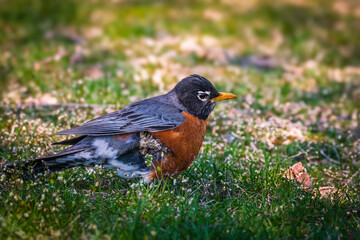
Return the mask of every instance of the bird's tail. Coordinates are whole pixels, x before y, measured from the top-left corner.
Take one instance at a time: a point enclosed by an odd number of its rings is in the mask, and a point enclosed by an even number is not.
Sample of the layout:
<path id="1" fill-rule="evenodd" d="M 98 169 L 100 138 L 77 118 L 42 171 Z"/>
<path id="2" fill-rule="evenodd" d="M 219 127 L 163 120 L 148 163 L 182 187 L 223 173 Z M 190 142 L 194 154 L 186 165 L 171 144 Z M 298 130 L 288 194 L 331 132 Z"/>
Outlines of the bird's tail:
<path id="1" fill-rule="evenodd" d="M 49 166 L 49 163 L 41 159 L 34 159 L 32 160 L 20 161 L 10 162 L 0 165 L 0 173 L 11 176 L 20 176 L 26 179 L 30 178 L 38 174 L 43 174 L 47 173 L 60 171 L 66 169 L 66 164 L 50 164 Z"/>
<path id="2" fill-rule="evenodd" d="M 139 151 L 140 144 L 139 143 L 140 137 L 138 133 L 118 136 L 90 137 L 92 136 L 82 136 L 77 138 L 56 143 L 56 145 L 73 145 L 68 148 L 54 155 L 25 161 L 10 162 L 0 165 L 0 176 L 4 173 L 29 179 L 33 178 L 36 174 L 44 174 L 61 171 L 67 169 L 77 167 L 91 167 L 97 165 L 102 165 L 108 168 L 114 168 L 118 169 L 118 175 L 122 177 L 133 176 L 145 176 L 149 173 L 150 169 L 145 162 L 145 158 Z"/>
<path id="3" fill-rule="evenodd" d="M 53 145 L 74 145 L 70 147 L 57 154 L 45 157 L 22 161 L 17 161 L 0 164 L 0 175 L 4 174 L 12 176 L 19 176 L 23 178 L 28 179 L 33 177 L 38 174 L 44 174 L 56 172 L 64 170 L 75 167 L 86 166 L 92 166 L 96 165 L 97 161 L 93 159 L 89 159 L 91 154 L 91 149 L 86 144 L 86 142 L 81 144 L 80 142 L 85 138 L 83 137 L 79 138 L 70 140 L 72 141 L 67 140 L 62 142 L 56 143 Z"/>

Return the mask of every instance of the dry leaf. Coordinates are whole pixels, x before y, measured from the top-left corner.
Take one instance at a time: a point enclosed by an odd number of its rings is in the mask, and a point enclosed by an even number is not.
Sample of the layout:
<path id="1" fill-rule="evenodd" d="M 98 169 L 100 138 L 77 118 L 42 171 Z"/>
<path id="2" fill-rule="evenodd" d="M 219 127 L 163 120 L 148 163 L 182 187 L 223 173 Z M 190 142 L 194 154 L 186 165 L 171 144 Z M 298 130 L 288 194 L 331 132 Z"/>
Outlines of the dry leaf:
<path id="1" fill-rule="evenodd" d="M 312 187 L 312 180 L 309 174 L 305 172 L 305 169 L 302 163 L 300 161 L 292 166 L 284 173 L 283 177 L 284 177 L 291 180 L 296 179 L 296 181 L 300 184 L 306 189 L 308 189 Z"/>
<path id="2" fill-rule="evenodd" d="M 297 177 L 296 175 L 296 180 L 300 183 L 306 188 L 311 188 L 312 186 L 312 180 L 309 174 L 305 172 L 302 173 L 300 173 Z"/>
<path id="3" fill-rule="evenodd" d="M 295 140 L 302 141 L 306 140 L 305 139 L 304 135 L 302 134 L 301 130 L 300 130 L 296 128 L 289 128 L 291 129 L 281 131 L 281 134 L 277 134 L 277 135 L 272 137 L 271 140 L 272 144 L 279 144 L 277 145 L 284 144 L 289 144 Z"/>
<path id="4" fill-rule="evenodd" d="M 305 173 L 305 168 L 301 162 L 299 162 L 288 168 L 290 169 L 288 169 L 283 175 L 283 177 L 292 180 L 296 179 L 297 182 L 305 189 L 309 190 L 312 186 L 312 180 L 310 176 L 306 171 Z M 338 194 L 338 189 L 335 188 L 330 186 L 325 186 L 327 187 L 321 187 L 319 188 L 320 196 L 324 198 L 333 197 L 337 192 Z M 315 194 L 315 197 L 317 195 L 317 191 L 310 191 Z"/>
<path id="5" fill-rule="evenodd" d="M 300 162 L 297 163 L 290 167 L 291 171 L 292 169 L 296 175 L 301 174 L 299 173 L 304 172 L 305 169 L 302 163 Z"/>
<path id="6" fill-rule="evenodd" d="M 291 169 L 290 168 L 287 170 L 286 171 L 283 175 L 283 177 L 288 179 L 293 180 L 294 179 L 294 175 Z"/>
<path id="7" fill-rule="evenodd" d="M 320 187 L 319 189 L 320 193 L 323 198 L 327 198 L 332 196 L 339 190 L 335 188 L 330 186 L 325 186 L 327 187 Z"/>

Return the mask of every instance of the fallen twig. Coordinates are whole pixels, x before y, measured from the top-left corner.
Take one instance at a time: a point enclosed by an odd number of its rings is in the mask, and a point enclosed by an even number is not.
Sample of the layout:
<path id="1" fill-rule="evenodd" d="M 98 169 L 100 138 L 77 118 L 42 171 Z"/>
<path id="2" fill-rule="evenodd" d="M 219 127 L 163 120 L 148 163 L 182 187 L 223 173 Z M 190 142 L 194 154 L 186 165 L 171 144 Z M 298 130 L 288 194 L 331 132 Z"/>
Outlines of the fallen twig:
<path id="1" fill-rule="evenodd" d="M 341 164 L 341 162 L 333 159 L 327 155 L 325 154 L 323 150 L 320 150 L 321 155 L 322 155 L 328 160 L 336 164 Z"/>

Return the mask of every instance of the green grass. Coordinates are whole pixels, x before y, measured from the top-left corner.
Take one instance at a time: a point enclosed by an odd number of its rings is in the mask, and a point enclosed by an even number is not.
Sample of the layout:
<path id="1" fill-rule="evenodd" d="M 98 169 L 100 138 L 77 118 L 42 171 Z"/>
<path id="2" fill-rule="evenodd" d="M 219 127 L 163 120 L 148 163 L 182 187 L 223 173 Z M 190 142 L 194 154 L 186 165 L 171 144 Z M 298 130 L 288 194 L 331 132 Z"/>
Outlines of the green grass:
<path id="1" fill-rule="evenodd" d="M 218 90 L 232 92 L 240 96 L 235 100 L 219 104 L 210 118 L 204 143 L 199 155 L 190 168 L 177 177 L 144 185 L 137 181 L 120 179 L 112 170 L 99 168 L 89 169 L 74 169 L 29 181 L 14 178 L 0 180 L 0 238 L 121 239 L 276 239 L 325 239 L 358 237 L 360 226 L 360 117 L 360 71 L 358 66 L 360 62 L 360 5 L 353 1 L 265 1 L 158 1 L 84 1 L 4 0 L 0 11 L 0 106 L 0 162 L 23 160 L 58 152 L 62 147 L 52 147 L 51 143 L 60 139 L 49 134 L 76 126 L 94 117 L 123 107 L 132 102 L 166 92 L 181 78 L 193 73 L 204 75 L 215 84 Z M 289 166 L 301 161 L 313 180 L 314 186 L 309 192 L 295 182 L 282 177 Z M 271 59 L 277 63 L 275 67 L 264 70 L 240 64 L 254 57 Z M 336 190 L 328 197 L 322 197 L 318 190 L 322 187 L 331 187 Z M 224 49 L 231 57 L 231 61 L 224 56 Z M 70 103 L 79 104 L 75 108 Z"/>

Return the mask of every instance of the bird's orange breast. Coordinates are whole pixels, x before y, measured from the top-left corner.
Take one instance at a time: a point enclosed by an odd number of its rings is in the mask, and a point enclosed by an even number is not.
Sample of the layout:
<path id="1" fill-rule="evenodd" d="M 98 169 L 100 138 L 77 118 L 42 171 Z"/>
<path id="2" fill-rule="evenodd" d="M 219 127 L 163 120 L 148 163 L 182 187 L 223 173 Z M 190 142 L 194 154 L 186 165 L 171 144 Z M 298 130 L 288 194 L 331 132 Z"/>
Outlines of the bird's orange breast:
<path id="1" fill-rule="evenodd" d="M 186 119 L 183 124 L 173 129 L 165 131 L 159 132 L 155 132 L 151 133 L 154 137 L 158 139 L 168 148 L 172 151 L 168 153 L 161 161 L 155 163 L 155 169 L 147 176 L 151 180 L 162 177 L 161 175 L 165 176 L 172 175 L 176 175 L 187 169 L 198 154 L 204 138 L 206 130 L 206 120 L 202 120 L 189 114 L 190 113 L 182 112 Z M 159 166 L 161 168 L 161 172 L 157 170 Z"/>

